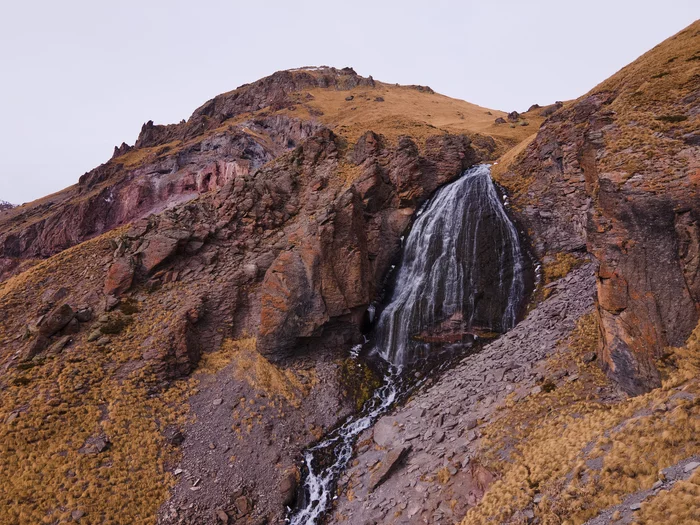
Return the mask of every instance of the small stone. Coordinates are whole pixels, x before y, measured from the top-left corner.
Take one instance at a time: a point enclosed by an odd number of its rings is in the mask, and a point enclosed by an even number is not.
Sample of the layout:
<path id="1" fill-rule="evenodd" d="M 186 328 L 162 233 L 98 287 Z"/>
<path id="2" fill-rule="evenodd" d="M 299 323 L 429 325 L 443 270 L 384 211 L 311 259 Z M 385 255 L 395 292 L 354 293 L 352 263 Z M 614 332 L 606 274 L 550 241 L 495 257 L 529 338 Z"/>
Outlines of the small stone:
<path id="1" fill-rule="evenodd" d="M 222 398 L 218 398 L 213 400 L 213 404 L 214 406 L 218 406 L 222 404 L 223 403 L 223 399 Z"/>
<path id="2" fill-rule="evenodd" d="M 585 363 L 590 363 L 596 360 L 597 356 L 595 352 L 589 352 L 585 354 L 584 353 L 583 360 Z"/>
<path id="3" fill-rule="evenodd" d="M 373 490 L 383 482 L 390 476 L 391 472 L 398 463 L 400 463 L 409 451 L 411 447 L 397 447 L 388 452 L 381 461 L 380 467 L 371 474 L 369 484 L 370 490 Z"/>
<path id="4" fill-rule="evenodd" d="M 216 444 L 212 442 L 212 443 L 209 444 L 209 449 L 211 450 L 215 450 L 216 448 Z"/>
<path id="5" fill-rule="evenodd" d="M 93 310 L 89 307 L 79 309 L 76 313 L 76 318 L 80 323 L 88 322 L 92 319 L 93 315 Z"/>
<path id="6" fill-rule="evenodd" d="M 217 508 L 215 513 L 218 520 L 225 525 L 229 523 L 229 517 L 224 510 L 219 508 L 218 510 Z"/>
<path id="7" fill-rule="evenodd" d="M 663 482 L 659 480 L 652 485 L 652 490 L 655 490 L 659 488 L 663 485 Z"/>
<path id="8" fill-rule="evenodd" d="M 629 510 L 636 511 L 642 508 L 640 503 L 634 503 L 629 506 Z"/>
<path id="9" fill-rule="evenodd" d="M 71 516 L 72 520 L 77 522 L 83 517 L 85 513 L 81 510 L 75 510 L 71 512 Z"/>
<path id="10" fill-rule="evenodd" d="M 693 471 L 697 468 L 700 467 L 700 462 L 690 462 L 684 466 L 684 473 L 687 473 Z"/>
<path id="11" fill-rule="evenodd" d="M 247 515 L 252 510 L 252 506 L 250 501 L 248 497 L 242 495 L 235 499 L 235 505 L 237 509 L 241 515 Z"/>
<path id="12" fill-rule="evenodd" d="M 478 423 L 476 419 L 475 418 L 471 418 L 466 421 L 465 428 L 468 430 L 470 430 L 475 429 Z"/>
<path id="13" fill-rule="evenodd" d="M 178 430 L 173 429 L 169 429 L 166 433 L 165 437 L 168 443 L 173 446 L 179 446 L 184 442 L 185 438 L 183 434 Z"/>

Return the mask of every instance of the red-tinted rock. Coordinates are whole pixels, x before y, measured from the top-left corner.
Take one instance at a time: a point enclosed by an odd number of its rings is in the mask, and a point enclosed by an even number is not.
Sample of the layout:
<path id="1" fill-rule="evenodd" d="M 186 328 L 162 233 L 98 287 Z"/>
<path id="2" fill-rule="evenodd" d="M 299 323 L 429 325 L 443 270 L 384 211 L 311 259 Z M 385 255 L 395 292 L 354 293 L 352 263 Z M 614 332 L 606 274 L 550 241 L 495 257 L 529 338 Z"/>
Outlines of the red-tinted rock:
<path id="1" fill-rule="evenodd" d="M 146 247 L 141 249 L 141 263 L 147 273 L 151 272 L 159 265 L 176 252 L 179 243 L 178 239 L 173 238 L 163 235 L 155 235 L 147 239 Z"/>
<path id="2" fill-rule="evenodd" d="M 125 292 L 132 286 L 134 274 L 134 269 L 130 258 L 122 257 L 114 261 L 111 265 L 107 274 L 103 290 L 106 295 L 119 295 Z"/>
<path id="3" fill-rule="evenodd" d="M 697 30 L 688 30 L 664 42 L 569 107 L 562 107 L 546 121 L 519 161 L 501 179 L 516 190 L 512 196 L 521 223 L 534 235 L 534 247 L 539 256 L 557 252 L 587 249 L 601 264 L 598 276 L 598 310 L 602 338 L 599 354 L 603 368 L 630 394 L 638 394 L 661 384 L 655 362 L 668 346 L 681 346 L 697 324 L 700 313 L 700 198 L 700 147 L 688 142 L 668 124 L 660 125 L 657 115 L 690 115 L 697 104 L 693 89 L 685 80 L 689 62 L 670 60 L 687 39 L 699 39 Z M 667 82 L 675 84 L 673 95 L 657 100 L 644 92 L 642 87 L 654 73 L 657 63 L 670 63 Z"/>

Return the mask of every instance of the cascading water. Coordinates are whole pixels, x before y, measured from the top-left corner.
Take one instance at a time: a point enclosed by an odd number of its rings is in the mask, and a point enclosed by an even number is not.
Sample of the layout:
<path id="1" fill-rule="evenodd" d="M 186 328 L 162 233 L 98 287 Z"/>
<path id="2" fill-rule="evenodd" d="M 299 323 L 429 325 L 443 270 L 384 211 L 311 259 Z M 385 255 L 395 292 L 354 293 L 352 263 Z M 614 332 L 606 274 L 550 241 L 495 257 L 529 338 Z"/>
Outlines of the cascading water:
<path id="1" fill-rule="evenodd" d="M 306 472 L 302 505 L 290 516 L 291 525 L 316 525 L 331 505 L 337 479 L 351 459 L 354 441 L 360 433 L 371 426 L 376 419 L 423 382 L 401 373 L 407 366 L 431 357 L 431 349 L 448 344 L 469 341 L 479 336 L 504 332 L 514 326 L 525 297 L 524 260 L 516 230 L 505 211 L 490 177 L 490 166 L 481 165 L 467 171 L 460 179 L 440 189 L 420 211 L 406 242 L 390 300 L 379 316 L 374 339 L 374 351 L 388 363 L 383 384 L 358 414 L 352 416 L 304 454 Z M 445 360 L 438 368 L 448 365 Z"/>
<path id="2" fill-rule="evenodd" d="M 489 165 L 480 165 L 468 171 L 457 181 L 440 189 L 421 211 L 404 246 L 404 253 L 391 300 L 380 316 L 378 323 L 376 348 L 384 359 L 396 365 L 403 365 L 425 356 L 432 343 L 453 342 L 486 333 L 501 333 L 513 327 L 525 293 L 524 264 L 516 229 L 508 217 L 491 180 Z"/>

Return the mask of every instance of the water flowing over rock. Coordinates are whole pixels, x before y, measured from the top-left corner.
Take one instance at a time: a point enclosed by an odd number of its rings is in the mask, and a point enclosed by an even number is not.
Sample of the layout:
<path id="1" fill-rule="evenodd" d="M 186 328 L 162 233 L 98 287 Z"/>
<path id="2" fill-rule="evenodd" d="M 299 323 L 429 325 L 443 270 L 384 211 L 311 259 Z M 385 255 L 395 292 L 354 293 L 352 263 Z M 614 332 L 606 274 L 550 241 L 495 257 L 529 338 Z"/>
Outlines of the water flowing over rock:
<path id="1" fill-rule="evenodd" d="M 514 326 L 525 295 L 524 260 L 516 230 L 506 213 L 491 179 L 489 166 L 481 165 L 467 171 L 461 179 L 439 190 L 422 211 L 406 241 L 403 261 L 398 273 L 392 299 L 379 318 L 376 344 L 382 357 L 395 364 L 402 365 L 423 356 L 432 343 L 445 343 L 461 341 L 471 337 L 505 332 Z"/>
<path id="2" fill-rule="evenodd" d="M 466 171 L 461 178 L 437 191 L 421 210 L 403 249 L 403 261 L 397 277 L 393 296 L 378 320 L 376 346 L 381 356 L 391 364 L 383 384 L 358 414 L 352 416 L 303 455 L 307 471 L 302 505 L 291 517 L 292 525 L 314 525 L 330 507 L 337 479 L 352 458 L 352 447 L 357 436 L 422 382 L 412 382 L 402 366 L 429 356 L 428 349 L 446 342 L 454 343 L 480 335 L 502 333 L 515 325 L 526 295 L 526 264 L 516 229 L 508 217 L 491 178 L 489 165 L 479 165 Z M 410 446 L 392 447 L 395 428 L 389 422 L 385 432 L 375 431 L 375 443 L 382 448 L 390 448 L 370 481 L 373 489 L 389 478 L 394 467 L 408 453 Z M 327 457 L 335 458 L 328 465 Z"/>

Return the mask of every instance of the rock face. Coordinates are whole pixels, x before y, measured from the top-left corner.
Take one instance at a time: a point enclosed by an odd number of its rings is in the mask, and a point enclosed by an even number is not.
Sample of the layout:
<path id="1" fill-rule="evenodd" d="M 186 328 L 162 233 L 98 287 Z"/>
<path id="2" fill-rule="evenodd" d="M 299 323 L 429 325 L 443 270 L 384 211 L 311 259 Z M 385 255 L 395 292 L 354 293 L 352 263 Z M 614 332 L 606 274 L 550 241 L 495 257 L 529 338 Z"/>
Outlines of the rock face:
<path id="1" fill-rule="evenodd" d="M 301 90 L 322 87 L 332 89 L 351 89 L 361 85 L 373 86 L 374 80 L 360 76 L 350 69 L 321 68 L 315 71 L 282 71 L 226 94 L 214 98 L 195 111 L 188 121 L 173 125 L 159 126 L 150 121 L 144 124 L 134 147 L 124 144 L 117 148 L 111 160 L 82 176 L 78 184 L 53 196 L 14 210 L 12 214 L 0 217 L 0 261 L 31 258 L 43 258 L 118 226 L 195 198 L 199 195 L 221 187 L 235 177 L 252 172 L 282 153 L 293 148 L 321 128 L 318 123 L 277 114 L 246 119 L 239 116 L 266 109 L 273 111 L 294 104 L 289 96 Z M 4 204 L 0 211 L 11 210 L 11 206 Z"/>
<path id="2" fill-rule="evenodd" d="M 588 250 L 600 261 L 597 284 L 602 344 L 599 352 L 603 365 L 628 393 L 636 394 L 661 384 L 654 362 L 668 345 L 681 346 L 697 323 L 700 309 L 698 251 L 700 243 L 700 148 L 694 138 L 698 123 L 697 101 L 700 85 L 690 56 L 699 43 L 698 22 L 685 31 L 661 44 L 587 95 L 556 112 L 541 128 L 537 137 L 502 179 L 514 192 L 514 206 L 520 209 L 520 218 L 533 235 L 536 252 L 541 257 L 561 251 Z M 657 76 L 662 66 L 665 75 Z"/>
<path id="3" fill-rule="evenodd" d="M 210 197 L 134 224 L 120 240 L 105 280 L 104 294 L 119 296 L 138 283 L 149 281 L 152 285 L 178 278 L 197 260 L 215 260 L 223 241 L 233 244 L 237 270 L 227 277 L 230 287 L 239 287 L 245 282 L 259 282 L 254 293 L 245 299 L 247 314 L 239 320 L 237 329 L 257 334 L 257 350 L 270 359 L 277 360 L 304 352 L 324 335 L 349 342 L 359 337 L 358 327 L 367 305 L 377 296 L 390 265 L 399 252 L 400 239 L 418 205 L 438 186 L 450 180 L 479 159 L 466 136 L 439 136 L 428 139 L 424 153 L 409 139 L 402 139 L 396 149 L 384 144 L 382 137 L 369 132 L 352 148 L 344 151 L 342 141 L 329 130 L 322 130 L 288 155 L 255 174 L 240 176 Z M 344 166 L 357 170 L 356 179 L 347 187 L 337 184 L 332 175 Z"/>
<path id="4" fill-rule="evenodd" d="M 226 129 L 195 137 L 189 142 L 180 141 L 176 144 L 147 148 L 143 146 L 124 155 L 116 157 L 81 177 L 78 185 L 56 194 L 50 202 L 40 201 L 14 210 L 0 218 L 0 259 L 23 258 L 43 258 L 118 226 L 195 198 L 202 194 L 216 189 L 240 175 L 250 173 L 311 135 L 318 129 L 318 125 L 296 119 L 277 116 L 268 119 L 262 118 L 229 125 Z"/>

